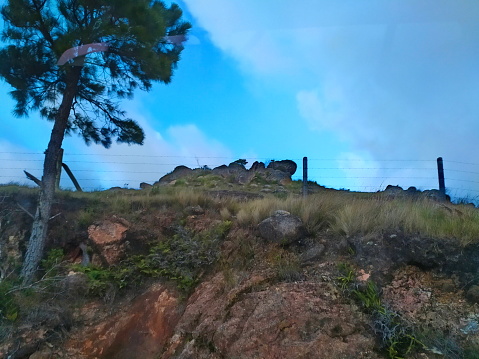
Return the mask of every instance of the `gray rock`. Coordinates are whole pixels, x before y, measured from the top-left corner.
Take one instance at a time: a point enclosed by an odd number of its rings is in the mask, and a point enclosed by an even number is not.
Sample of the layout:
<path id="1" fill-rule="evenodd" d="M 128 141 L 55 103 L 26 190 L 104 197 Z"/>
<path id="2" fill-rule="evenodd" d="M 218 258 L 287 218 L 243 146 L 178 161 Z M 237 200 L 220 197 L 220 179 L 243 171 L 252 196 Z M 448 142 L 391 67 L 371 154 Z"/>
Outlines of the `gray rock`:
<path id="1" fill-rule="evenodd" d="M 152 185 L 144 182 L 141 182 L 140 184 L 140 188 L 143 189 L 148 189 L 153 187 Z"/>
<path id="2" fill-rule="evenodd" d="M 278 170 L 282 172 L 284 172 L 290 175 L 291 176 L 296 172 L 297 166 L 295 162 L 291 160 L 283 160 L 279 161 L 271 161 L 267 167 L 269 169 Z"/>
<path id="3" fill-rule="evenodd" d="M 470 302 L 475 303 L 479 303 L 479 286 L 477 285 L 472 285 L 466 293 L 466 297 Z"/>
<path id="4" fill-rule="evenodd" d="M 205 213 L 204 209 L 201 206 L 197 205 L 195 206 L 190 206 L 185 208 L 185 212 L 190 215 L 201 215 Z"/>
<path id="5" fill-rule="evenodd" d="M 160 178 L 158 182 L 155 184 L 164 185 L 169 184 L 169 183 L 178 179 L 184 177 L 193 173 L 193 170 L 188 167 L 184 166 L 177 166 L 172 172 Z"/>
<path id="6" fill-rule="evenodd" d="M 262 162 L 255 161 L 252 165 L 249 171 L 260 171 L 265 169 L 265 164 Z"/>
<path id="7" fill-rule="evenodd" d="M 319 260 L 322 256 L 325 250 L 325 246 L 322 244 L 317 244 L 300 255 L 300 259 L 304 262 L 310 262 Z"/>
<path id="8" fill-rule="evenodd" d="M 270 217 L 262 221 L 258 226 L 261 236 L 265 239 L 269 241 L 284 244 L 289 244 L 297 241 L 301 239 L 306 235 L 306 231 L 300 218 L 299 217 L 291 215 L 288 211 L 278 210 Z"/>

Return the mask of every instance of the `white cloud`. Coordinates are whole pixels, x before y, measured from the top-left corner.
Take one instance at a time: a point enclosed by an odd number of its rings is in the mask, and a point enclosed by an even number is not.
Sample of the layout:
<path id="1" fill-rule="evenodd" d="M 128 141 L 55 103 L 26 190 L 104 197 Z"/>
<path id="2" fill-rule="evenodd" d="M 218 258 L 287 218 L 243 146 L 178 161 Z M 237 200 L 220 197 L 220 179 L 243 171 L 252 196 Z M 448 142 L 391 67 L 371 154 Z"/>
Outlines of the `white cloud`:
<path id="1" fill-rule="evenodd" d="M 218 141 L 209 137 L 195 125 L 173 126 L 160 133 L 153 125 L 153 114 L 148 113 L 142 101 L 138 99 L 124 103 L 128 117 L 134 118 L 144 130 L 146 138 L 143 146 L 113 143 L 109 150 L 94 144 L 87 146 L 81 138 L 75 134 L 65 137 L 63 143 L 64 153 L 63 162 L 67 164 L 84 190 L 104 189 L 116 186 L 134 188 L 138 188 L 141 182 L 153 183 L 179 165 L 186 165 L 192 168 L 205 165 L 213 167 L 224 163 L 232 158 L 232 153 L 227 147 Z M 21 133 L 35 133 L 35 136 L 29 135 L 24 142 L 27 146 L 13 143 L 5 139 L 0 139 L 0 158 L 1 162 L 0 183 L 16 182 L 33 186 L 33 182 L 26 179 L 22 170 L 26 170 L 41 179 L 44 158 L 43 150 L 47 145 L 51 129 L 51 123 L 33 116 L 33 118 L 16 120 L 5 114 L 4 125 L 11 121 L 15 121 L 16 126 L 6 128 L 14 138 L 22 138 Z M 63 170 L 60 185 L 64 188 L 73 188 L 73 184 Z M 33 127 L 33 132 L 29 131 Z"/>
<path id="2" fill-rule="evenodd" d="M 27 179 L 23 171 L 26 170 L 41 179 L 41 175 L 43 160 L 43 154 L 40 152 L 32 152 L 32 150 L 16 145 L 6 140 L 0 140 L 0 160 L 2 164 L 2 169 L 0 175 L 0 183 L 18 183 L 31 186 L 35 186 L 34 183 Z"/>
<path id="3" fill-rule="evenodd" d="M 97 145 L 85 146 L 81 139 L 73 138 L 65 143 L 65 162 L 69 165 L 82 186 L 89 190 L 98 189 L 103 189 L 115 186 L 134 188 L 138 188 L 141 182 L 153 183 L 179 165 L 185 165 L 191 168 L 207 165 L 213 167 L 224 163 L 224 157 L 231 157 L 230 150 L 216 140 L 209 138 L 195 125 L 175 126 L 168 128 L 164 136 L 153 128 L 149 123 L 148 118 L 129 110 L 129 115 L 136 119 L 144 130 L 146 134 L 144 145 L 113 144 L 109 150 Z M 62 186 L 71 187 L 71 183 L 65 174 L 63 177 Z"/>
<path id="4" fill-rule="evenodd" d="M 260 1 L 186 0 L 187 5 L 202 27 L 206 29 L 217 46 L 238 62 L 250 81 L 266 83 L 274 79 L 274 83 L 288 90 L 296 97 L 298 116 L 306 121 L 312 131 L 330 131 L 349 144 L 354 153 L 365 154 L 373 160 L 432 160 L 443 155 L 446 165 L 453 166 L 448 160 L 477 162 L 472 154 L 479 152 L 479 141 L 475 138 L 479 130 L 479 74 L 477 70 L 479 54 L 479 3 L 468 0 L 458 1 L 454 0 L 350 1 L 317 0 L 293 1 Z M 397 182 L 405 186 L 411 182 L 407 178 L 422 177 L 416 170 L 389 171 L 390 163 L 380 161 L 381 174 L 405 178 Z M 457 179 L 474 181 L 474 174 L 456 172 L 446 184 L 453 187 L 461 186 Z M 469 189 L 479 189 L 479 183 L 471 183 Z M 434 181 L 429 181 L 430 186 L 438 186 Z"/>

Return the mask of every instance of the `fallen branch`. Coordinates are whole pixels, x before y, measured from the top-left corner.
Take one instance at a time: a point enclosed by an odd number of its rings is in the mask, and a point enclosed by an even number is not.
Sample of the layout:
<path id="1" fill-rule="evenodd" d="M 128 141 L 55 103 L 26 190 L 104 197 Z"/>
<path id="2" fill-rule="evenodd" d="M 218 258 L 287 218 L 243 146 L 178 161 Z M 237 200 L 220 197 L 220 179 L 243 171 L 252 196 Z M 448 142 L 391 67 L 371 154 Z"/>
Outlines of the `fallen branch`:
<path id="1" fill-rule="evenodd" d="M 42 181 L 35 177 L 35 176 L 24 170 L 24 172 L 27 178 L 32 181 L 36 183 L 38 186 L 42 187 Z"/>
<path id="2" fill-rule="evenodd" d="M 34 215 L 28 211 L 28 210 L 18 203 L 17 202 L 17 206 L 27 214 L 33 219 L 34 219 Z"/>

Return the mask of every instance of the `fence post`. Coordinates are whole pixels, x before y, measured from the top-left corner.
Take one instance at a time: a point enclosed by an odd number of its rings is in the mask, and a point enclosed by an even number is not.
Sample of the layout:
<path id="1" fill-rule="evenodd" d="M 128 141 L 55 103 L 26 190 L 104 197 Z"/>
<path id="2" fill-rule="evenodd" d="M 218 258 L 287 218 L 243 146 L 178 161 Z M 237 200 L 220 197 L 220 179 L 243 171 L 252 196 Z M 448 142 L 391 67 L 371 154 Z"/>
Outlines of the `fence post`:
<path id="1" fill-rule="evenodd" d="M 78 192 L 82 192 L 82 189 L 79 184 L 69 167 L 64 163 L 62 163 L 62 167 L 66 170 L 65 171 L 68 175 L 72 181 L 75 187 Z"/>
<path id="2" fill-rule="evenodd" d="M 57 175 L 56 180 L 55 188 L 58 190 L 60 187 L 60 181 L 62 169 L 62 165 L 63 157 L 64 150 L 61 148 L 59 152 L 58 159 L 56 166 Z"/>
<path id="3" fill-rule="evenodd" d="M 303 197 L 306 197 L 308 193 L 308 183 L 307 185 L 308 179 L 308 168 L 307 157 L 303 157 L 303 184 L 302 191 Z"/>
<path id="4" fill-rule="evenodd" d="M 438 175 L 439 185 L 439 190 L 444 196 L 445 194 L 445 183 L 444 174 L 443 161 L 442 157 L 438 157 L 437 160 Z"/>

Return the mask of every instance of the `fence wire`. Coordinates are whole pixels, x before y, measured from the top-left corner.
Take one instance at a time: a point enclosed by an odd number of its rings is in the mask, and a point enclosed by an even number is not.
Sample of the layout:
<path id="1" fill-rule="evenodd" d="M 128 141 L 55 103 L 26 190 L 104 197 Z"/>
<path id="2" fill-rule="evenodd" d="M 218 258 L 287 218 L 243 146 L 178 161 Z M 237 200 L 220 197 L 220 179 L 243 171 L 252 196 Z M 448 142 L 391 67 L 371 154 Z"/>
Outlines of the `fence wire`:
<path id="1" fill-rule="evenodd" d="M 213 168 L 221 164 L 227 164 L 238 159 L 224 156 L 171 156 L 153 155 L 64 153 L 63 162 L 67 164 L 85 190 L 101 190 L 113 187 L 138 188 L 141 182 L 154 183 L 180 165 L 192 168 Z M 372 160 L 352 159 L 316 158 L 308 158 L 308 179 L 326 187 L 371 192 L 382 190 L 388 185 L 399 185 L 405 188 L 412 186 L 423 189 L 438 188 L 436 160 L 398 159 L 378 159 Z M 0 152 L 0 184 L 10 183 L 31 184 L 25 177 L 24 170 L 41 177 L 44 153 L 39 152 Z M 446 186 L 449 193 L 453 192 L 463 196 L 479 194 L 479 163 L 444 160 L 444 166 Z M 298 180 L 302 179 L 303 167 L 303 158 L 290 158 L 299 165 L 293 179 Z M 274 157 L 247 158 L 249 166 L 255 161 L 267 163 L 274 160 Z M 74 188 L 67 176 L 62 174 L 61 188 Z"/>

